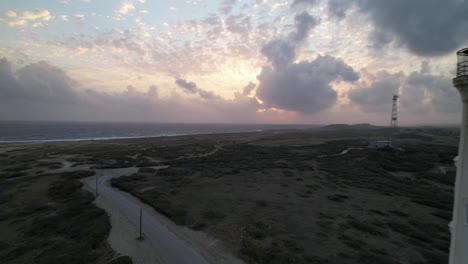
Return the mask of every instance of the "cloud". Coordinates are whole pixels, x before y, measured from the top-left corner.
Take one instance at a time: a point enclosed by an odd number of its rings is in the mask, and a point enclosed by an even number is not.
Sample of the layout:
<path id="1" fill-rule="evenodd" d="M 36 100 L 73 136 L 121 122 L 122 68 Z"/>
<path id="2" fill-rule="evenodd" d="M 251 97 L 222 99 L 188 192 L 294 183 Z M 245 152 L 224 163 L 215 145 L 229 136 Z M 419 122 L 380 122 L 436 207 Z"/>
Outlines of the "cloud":
<path id="1" fill-rule="evenodd" d="M 294 19 L 295 21 L 296 32 L 293 34 L 292 39 L 295 42 L 300 42 L 307 38 L 310 31 L 311 30 L 320 23 L 320 20 L 316 19 L 307 12 L 305 11 L 296 15 Z"/>
<path id="2" fill-rule="evenodd" d="M 285 67 L 293 62 L 296 57 L 296 47 L 288 42 L 282 39 L 277 39 L 269 42 L 264 45 L 261 50 L 262 54 L 264 54 L 272 64 L 275 69 L 279 69 Z"/>
<path id="3" fill-rule="evenodd" d="M 288 110 L 304 114 L 313 114 L 324 110 L 335 104 L 337 100 L 337 93 L 331 86 L 331 82 L 343 80 L 348 81 L 355 81 L 360 77 L 354 70 L 340 59 L 328 55 L 322 56 L 319 55 L 314 61 L 303 61 L 295 63 L 298 50 L 309 35 L 311 30 L 319 24 L 320 20 L 313 17 L 308 12 L 304 11 L 295 15 L 294 31 L 284 37 L 274 39 L 264 44 L 261 50 L 262 54 L 266 56 L 272 67 L 264 66 L 261 73 L 256 77 L 260 82 L 255 94 L 264 104 L 267 108 Z M 303 4 L 314 4 L 316 1 L 294 1 L 292 6 Z"/>
<path id="4" fill-rule="evenodd" d="M 373 76 L 370 84 L 367 82 L 358 85 L 353 89 L 348 92 L 349 99 L 363 110 L 367 112 L 389 112 L 391 108 L 391 101 L 393 94 L 399 93 L 400 82 L 404 76 L 400 73 L 392 74 L 385 71 L 382 71 Z"/>
<path id="5" fill-rule="evenodd" d="M 457 113 L 461 112 L 461 101 L 458 92 L 453 86 L 451 78 L 438 75 L 431 75 L 422 71 L 418 72 L 415 71 L 410 73 L 406 80 L 404 92 L 402 95 L 401 102 L 402 106 L 408 108 L 409 110 L 423 113 L 432 112 L 449 114 L 450 113 Z M 414 98 L 422 98 L 423 99 L 415 102 Z"/>
<path id="6" fill-rule="evenodd" d="M 210 91 L 199 88 L 195 83 L 178 78 L 177 84 L 193 94 L 197 94 L 197 97 L 189 97 L 181 95 L 174 90 L 167 96 L 161 97 L 156 86 L 151 86 L 145 91 L 140 91 L 134 86 L 129 84 L 123 92 L 107 93 L 85 87 L 79 82 L 69 77 L 65 71 L 46 62 L 41 62 L 28 65 L 13 73 L 11 63 L 6 59 L 0 59 L 0 120 L 56 120 L 79 121 L 121 121 L 144 122 L 233 122 L 240 123 L 260 121 L 273 117 L 275 113 L 257 113 L 260 105 L 256 99 L 245 96 L 236 92 L 233 99 L 227 100 Z"/>
<path id="7" fill-rule="evenodd" d="M 51 65 L 46 62 L 40 62 L 36 64 L 32 64 L 20 69 L 13 75 L 10 62 L 5 59 L 0 59 L 0 76 L 2 77 L 2 81 L 0 85 L 0 97 L 7 100 L 11 98 L 46 102 L 65 103 L 71 103 L 77 95 L 74 89 L 77 85 L 77 83 L 67 76 L 62 70 Z"/>
<path id="8" fill-rule="evenodd" d="M 36 22 L 38 23 L 34 23 L 30 26 L 34 28 L 44 27 L 44 24 L 41 22 Z"/>
<path id="9" fill-rule="evenodd" d="M 423 3 L 414 1 L 400 0 L 386 1 L 388 0 L 353 0 L 352 2 L 357 8 L 358 12 L 368 15 L 374 26 L 374 31 L 371 35 L 370 39 L 376 47 L 381 47 L 391 43 L 395 43 L 404 47 L 414 54 L 421 56 L 439 56 L 447 54 L 455 50 L 468 43 L 468 6 L 468 1 L 449 0 L 445 1 L 435 0 L 428 0 Z M 345 4 L 341 1 L 329 1 L 329 8 L 332 15 L 343 17 L 346 12 L 345 8 L 350 8 L 351 4 Z"/>
<path id="10" fill-rule="evenodd" d="M 190 94 L 197 94 L 202 98 L 206 99 L 210 99 L 223 100 L 221 97 L 213 93 L 214 92 L 204 90 L 198 87 L 197 87 L 196 83 L 192 82 L 189 82 L 184 79 L 178 78 L 175 82 L 179 87 L 183 88 L 183 91 Z"/>
<path id="11" fill-rule="evenodd" d="M 198 88 L 196 84 L 192 82 L 188 82 L 184 79 L 182 79 L 178 78 L 180 79 L 176 79 L 175 83 L 180 87 L 183 88 L 184 92 L 185 92 L 189 93 L 194 94 L 198 92 Z"/>
<path id="12" fill-rule="evenodd" d="M 256 85 L 255 83 L 251 82 L 246 86 L 245 86 L 243 90 L 242 95 L 247 96 L 255 89 Z"/>
<path id="13" fill-rule="evenodd" d="M 76 20 L 82 22 L 80 21 L 84 21 L 85 17 L 85 15 L 83 14 L 77 14 L 73 15 L 73 18 Z"/>
<path id="14" fill-rule="evenodd" d="M 225 21 L 226 29 L 231 32 L 240 34 L 246 36 L 248 35 L 252 28 L 252 26 L 251 17 L 240 14 L 238 15 L 231 15 L 227 17 Z"/>
<path id="15" fill-rule="evenodd" d="M 333 17 L 337 17 L 335 18 L 341 19 L 345 17 L 348 10 L 353 4 L 352 1 L 348 0 L 329 0 L 328 5 L 328 9 L 332 16 Z"/>
<path id="16" fill-rule="evenodd" d="M 27 21 L 23 19 L 14 19 L 16 20 L 11 20 L 7 22 L 8 26 L 12 27 L 21 26 L 27 25 Z"/>
<path id="17" fill-rule="evenodd" d="M 22 13 L 20 17 L 27 20 L 34 20 L 41 19 L 45 21 L 49 21 L 51 19 L 51 15 L 49 11 L 45 9 L 37 9 L 33 11 L 26 11 Z"/>
<path id="18" fill-rule="evenodd" d="M 13 11 L 9 10 L 8 10 L 4 12 L 4 17 L 9 18 L 13 18 L 17 17 L 17 13 Z"/>
<path id="19" fill-rule="evenodd" d="M 237 4 L 238 0 L 225 0 L 220 3 L 219 10 L 222 14 L 226 15 L 230 13 L 232 13 L 231 12 L 235 6 Z"/>
<path id="20" fill-rule="evenodd" d="M 21 93 L 21 91 L 15 78 L 14 77 L 12 70 L 11 64 L 7 59 L 3 58 L 1 59 L 0 60 L 0 79 L 2 80 L 0 83 L 0 92 L 2 92 L 2 96 L 0 98 L 12 96 L 15 97 L 17 96 L 17 93 Z"/>
<path id="21" fill-rule="evenodd" d="M 62 21 L 68 22 L 69 20 L 67 15 L 61 15 L 60 18 Z"/>
<path id="22" fill-rule="evenodd" d="M 318 3 L 320 1 L 316 0 L 294 0 L 292 4 L 291 3 L 291 7 L 294 7 L 302 5 L 308 5 L 312 6 Z"/>
<path id="23" fill-rule="evenodd" d="M 119 6 L 114 12 L 120 14 L 126 14 L 136 9 L 132 2 L 126 1 L 122 1 Z"/>
<path id="24" fill-rule="evenodd" d="M 2 17 L 5 22 L 6 22 L 8 26 L 13 27 L 19 26 L 23 26 L 27 25 L 30 21 L 42 20 L 43 21 L 49 21 L 52 17 L 49 11 L 45 9 L 35 9 L 31 11 L 26 11 L 19 13 L 16 12 L 11 10 L 8 10 L 4 12 Z M 38 25 L 39 21 L 34 24 Z"/>
<path id="25" fill-rule="evenodd" d="M 268 42 L 262 47 L 261 51 L 267 58 L 272 64 L 275 69 L 278 69 L 286 66 L 291 63 L 295 60 L 297 54 L 297 50 L 299 46 L 308 36 L 311 30 L 320 23 L 320 20 L 316 19 L 307 12 L 305 10 L 304 12 L 298 13 L 295 17 L 295 30 L 291 33 L 285 38 L 281 38 L 272 40 Z"/>
<path id="26" fill-rule="evenodd" d="M 360 77 L 353 69 L 341 60 L 328 55 L 323 56 L 318 56 L 313 62 L 305 61 L 288 65 L 286 67 L 278 69 L 273 69 L 267 66 L 263 67 L 261 74 L 257 78 L 260 82 L 257 91 L 257 97 L 264 102 L 265 106 L 283 109 L 308 114 L 313 114 L 324 110 L 335 104 L 337 100 L 337 93 L 331 86 L 331 82 L 340 80 L 349 81 L 355 81 Z"/>
<path id="27" fill-rule="evenodd" d="M 431 75 L 428 71 L 426 63 L 423 63 L 420 71 L 414 71 L 407 75 L 403 73 L 390 73 L 383 71 L 373 75 L 371 74 L 367 81 L 358 85 L 348 92 L 348 97 L 352 103 L 356 105 L 362 110 L 369 113 L 381 112 L 386 112 L 390 113 L 392 94 L 399 92 L 400 96 L 399 101 L 400 111 L 410 113 L 424 114 L 433 113 L 451 114 L 461 112 L 459 95 L 453 86 L 450 78 L 439 75 Z"/>

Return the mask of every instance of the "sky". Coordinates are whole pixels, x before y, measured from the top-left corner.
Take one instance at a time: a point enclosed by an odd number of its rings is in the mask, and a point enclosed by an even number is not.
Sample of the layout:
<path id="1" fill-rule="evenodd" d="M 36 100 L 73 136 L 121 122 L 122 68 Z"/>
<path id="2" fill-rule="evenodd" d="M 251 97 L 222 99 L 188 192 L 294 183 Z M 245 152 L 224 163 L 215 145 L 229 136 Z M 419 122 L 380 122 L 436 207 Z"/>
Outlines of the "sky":
<path id="1" fill-rule="evenodd" d="M 378 125 L 390 125 L 392 94 L 399 94 L 398 109 L 400 125 L 440 124 L 459 124 L 461 117 L 461 104 L 459 94 L 452 84 L 456 71 L 456 51 L 468 46 L 468 0 L 184 0 L 1 0 L 0 5 L 0 120 L 94 121 L 103 122 L 277 123 L 325 124 L 336 123 L 370 123 Z"/>

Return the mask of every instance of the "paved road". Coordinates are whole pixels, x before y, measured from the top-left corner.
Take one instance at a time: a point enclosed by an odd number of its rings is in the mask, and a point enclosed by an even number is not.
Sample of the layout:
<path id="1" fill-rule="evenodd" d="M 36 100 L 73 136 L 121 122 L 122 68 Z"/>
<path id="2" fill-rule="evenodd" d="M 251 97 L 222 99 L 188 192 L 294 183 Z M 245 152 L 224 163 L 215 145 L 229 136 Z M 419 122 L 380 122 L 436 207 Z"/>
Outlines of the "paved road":
<path id="1" fill-rule="evenodd" d="M 208 264 L 208 262 L 186 242 L 181 240 L 151 213 L 147 212 L 143 208 L 142 226 L 144 238 L 150 241 L 161 257 L 166 263 L 173 264 Z M 99 195 L 101 199 L 106 199 L 119 209 L 123 215 L 127 217 L 132 224 L 139 228 L 139 211 L 142 206 L 139 201 L 127 198 L 125 194 L 119 190 L 111 187 L 109 181 L 111 178 L 118 177 L 125 175 L 130 175 L 138 170 L 135 168 L 126 168 L 124 169 L 107 169 L 103 170 L 103 176 L 100 176 L 101 172 L 97 171 L 99 175 L 98 188 Z M 95 191 L 96 181 L 95 176 L 84 179 L 83 181 L 91 190 Z"/>

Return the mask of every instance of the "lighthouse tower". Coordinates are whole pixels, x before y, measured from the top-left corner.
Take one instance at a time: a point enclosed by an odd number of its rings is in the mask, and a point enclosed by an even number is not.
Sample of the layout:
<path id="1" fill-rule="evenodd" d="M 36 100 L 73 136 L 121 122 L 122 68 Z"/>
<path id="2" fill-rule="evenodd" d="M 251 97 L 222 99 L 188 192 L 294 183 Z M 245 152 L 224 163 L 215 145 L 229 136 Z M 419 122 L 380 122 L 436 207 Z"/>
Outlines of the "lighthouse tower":
<path id="1" fill-rule="evenodd" d="M 463 105 L 463 111 L 458 156 L 457 163 L 456 161 L 457 168 L 455 188 L 453 215 L 451 226 L 451 232 L 450 264 L 464 264 L 468 263 L 468 47 L 457 52 L 458 61 L 457 66 L 457 76 L 453 80 L 453 84 L 459 91 Z"/>

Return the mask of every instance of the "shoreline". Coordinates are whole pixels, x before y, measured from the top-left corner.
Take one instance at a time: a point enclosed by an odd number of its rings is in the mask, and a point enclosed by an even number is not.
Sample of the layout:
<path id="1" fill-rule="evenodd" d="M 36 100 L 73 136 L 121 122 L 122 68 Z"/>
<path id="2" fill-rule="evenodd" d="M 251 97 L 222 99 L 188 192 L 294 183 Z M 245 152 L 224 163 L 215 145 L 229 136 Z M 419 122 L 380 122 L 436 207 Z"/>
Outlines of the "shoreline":
<path id="1" fill-rule="evenodd" d="M 275 130 L 301 130 L 322 127 L 322 125 L 302 124 L 188 124 L 184 123 L 178 124 L 170 124 L 108 123 L 85 123 L 63 122 L 53 123 L 47 122 L 37 123 L 7 123 L 0 121 L 0 144 L 19 143 L 37 143 L 60 142 L 71 142 L 94 141 L 124 139 L 154 138 L 195 135 L 201 135 L 224 134 L 254 132 L 261 132 Z"/>
<path id="2" fill-rule="evenodd" d="M 275 129 L 257 130 L 234 132 L 224 132 L 202 133 L 173 134 L 169 135 L 168 134 L 156 135 L 134 136 L 122 137 L 110 137 L 88 138 L 66 139 L 57 139 L 35 140 L 28 140 L 8 141 L 0 140 L 0 145 L 17 144 L 24 144 L 57 143 L 79 143 L 84 142 L 107 141 L 117 140 L 138 139 L 147 139 L 164 138 L 168 137 L 172 138 L 188 136 L 199 136 L 222 135 L 240 134 L 249 133 L 276 132 L 281 131 L 299 131 L 309 129 L 315 129 L 313 128 L 293 128 L 289 129 Z"/>
<path id="3" fill-rule="evenodd" d="M 31 143 L 53 143 L 70 142 L 103 141 L 115 140 L 124 139 L 139 139 L 152 138 L 173 137 L 191 135 L 202 135 L 200 134 L 178 134 L 168 135 L 165 134 L 161 135 L 151 135 L 139 136 L 117 137 L 109 137 L 87 138 L 65 139 L 54 139 L 32 140 L 22 140 L 8 141 L 0 140 L 0 144 L 10 144 Z M 241 133 L 245 133 L 243 132 L 238 132 Z"/>

